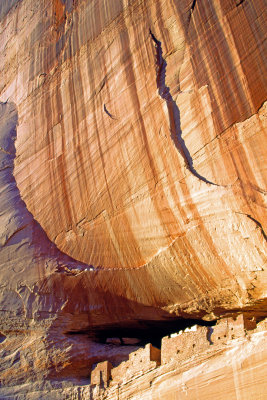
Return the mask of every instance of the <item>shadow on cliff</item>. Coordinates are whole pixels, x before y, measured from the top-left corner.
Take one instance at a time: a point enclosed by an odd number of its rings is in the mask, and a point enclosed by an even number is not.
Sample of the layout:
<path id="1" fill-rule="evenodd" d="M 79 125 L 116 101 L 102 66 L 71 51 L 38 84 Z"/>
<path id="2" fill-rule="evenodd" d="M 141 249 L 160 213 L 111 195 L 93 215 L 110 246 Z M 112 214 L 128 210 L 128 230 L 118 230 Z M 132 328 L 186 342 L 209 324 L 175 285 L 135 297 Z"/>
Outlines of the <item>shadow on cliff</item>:
<path id="1" fill-rule="evenodd" d="M 155 36 L 150 29 L 149 32 L 152 39 L 155 44 L 156 52 L 156 81 L 159 95 L 166 103 L 168 111 L 169 120 L 171 135 L 173 141 L 176 148 L 183 158 L 186 166 L 189 171 L 196 177 L 207 184 L 218 185 L 208 180 L 196 171 L 193 165 L 193 160 L 187 147 L 182 137 L 182 134 L 180 118 L 180 113 L 179 109 L 170 92 L 170 88 L 166 84 L 166 73 L 167 63 L 163 56 L 162 46 L 161 43 Z"/>
<path id="2" fill-rule="evenodd" d="M 178 318 L 159 308 L 146 305 L 113 293 L 94 288 L 94 295 L 83 278 L 84 288 L 81 283 L 69 293 L 71 301 L 62 310 L 51 326 L 48 333 L 51 343 L 67 357 L 69 363 L 64 363 L 64 357 L 62 357 L 62 369 L 51 368 L 50 377 L 58 379 L 63 377 L 74 378 L 88 378 L 93 364 L 107 360 L 115 366 L 128 359 L 129 354 L 137 349 L 149 343 L 160 349 L 162 337 L 179 331 L 196 324 L 203 325 L 213 325 L 214 323 L 191 318 Z M 137 345 L 125 345 L 125 338 L 137 339 Z M 88 305 L 94 305 L 90 311 Z M 53 290 L 57 290 L 57 286 L 54 286 Z M 91 295 L 95 297 L 93 303 Z"/>
<path id="3" fill-rule="evenodd" d="M 18 114 L 15 103 L 0 103 L 0 200 L 2 217 L 0 231 L 0 258 L 9 278 L 13 280 L 12 274 L 16 275 L 14 269 L 8 266 L 9 261 L 16 264 L 15 268 L 19 271 L 19 266 L 23 264 L 24 277 L 37 282 L 39 299 L 44 296 L 43 305 L 39 304 L 33 293 L 24 305 L 30 309 L 34 307 L 32 302 L 36 301 L 35 314 L 37 318 L 45 318 L 51 316 L 51 312 L 69 316 L 69 322 L 62 325 L 62 330 L 67 330 L 67 324 L 70 330 L 80 331 L 82 329 L 91 330 L 92 336 L 96 336 L 96 331 L 101 332 L 100 337 L 105 329 L 130 329 L 145 330 L 150 320 L 168 320 L 174 317 L 159 307 L 165 305 L 149 306 L 125 297 L 124 293 L 128 289 L 121 286 L 124 281 L 127 285 L 128 270 L 107 271 L 103 269 L 96 269 L 91 265 L 87 265 L 75 260 L 62 252 L 50 240 L 43 229 L 28 210 L 20 194 L 14 175 L 14 162 L 16 154 L 15 142 L 17 135 Z M 138 295 L 138 287 L 128 296 L 132 298 Z M 55 325 L 59 328 L 58 321 L 50 327 L 53 331 Z M 10 255 L 15 258 L 10 261 Z"/>
<path id="4" fill-rule="evenodd" d="M 10 282 L 17 287 L 18 293 L 10 289 L 9 307 L 13 308 L 19 294 L 24 306 L 19 311 L 21 320 L 26 322 L 29 318 L 37 324 L 46 320 L 50 326 L 46 333 L 46 339 L 42 342 L 51 358 L 54 352 L 61 351 L 64 361 L 61 366 L 59 360 L 49 365 L 44 364 L 44 370 L 49 369 L 49 375 L 55 379 L 63 376 L 74 377 L 88 376 L 90 372 L 89 365 L 109 357 L 113 363 L 120 362 L 128 358 L 128 354 L 134 349 L 130 346 L 123 346 L 123 352 L 104 343 L 106 334 L 118 334 L 123 327 L 123 334 L 131 335 L 130 331 L 144 330 L 147 325 L 143 322 L 138 322 L 137 317 L 143 320 L 150 319 L 164 319 L 169 314 L 155 307 L 146 306 L 117 295 L 116 290 L 121 286 L 123 271 L 114 277 L 114 271 L 110 271 L 109 277 L 113 280 L 110 289 L 103 277 L 107 273 L 103 270 L 94 270 L 92 266 L 80 263 L 63 253 L 50 241 L 45 232 L 29 211 L 21 197 L 14 175 L 14 163 L 16 155 L 15 141 L 17 136 L 18 112 L 14 103 L 0 102 L 0 200 L 1 207 L 0 250 L 1 279 L 4 286 Z M 33 292 L 29 293 L 27 288 L 30 281 L 34 285 Z M 7 305 L 1 303 L 1 309 L 5 310 Z"/>
<path id="5" fill-rule="evenodd" d="M 9 246 L 14 245 L 18 246 L 23 245 L 23 252 L 27 251 L 24 246 L 28 245 L 28 251 L 32 253 L 36 259 L 53 259 L 59 268 L 67 263 L 71 267 L 81 267 L 79 268 L 92 267 L 73 259 L 59 250 L 54 243 L 50 241 L 40 224 L 36 221 L 28 210 L 24 201 L 23 201 L 14 176 L 14 162 L 16 155 L 15 143 L 17 136 L 18 113 L 14 103 L 5 102 L 0 102 L 0 160 L 1 164 L 0 175 L 0 184 L 1 190 L 0 195 L 0 199 L 2 219 L 2 226 L 0 230 L 0 237 L 1 241 L 0 254 Z"/>

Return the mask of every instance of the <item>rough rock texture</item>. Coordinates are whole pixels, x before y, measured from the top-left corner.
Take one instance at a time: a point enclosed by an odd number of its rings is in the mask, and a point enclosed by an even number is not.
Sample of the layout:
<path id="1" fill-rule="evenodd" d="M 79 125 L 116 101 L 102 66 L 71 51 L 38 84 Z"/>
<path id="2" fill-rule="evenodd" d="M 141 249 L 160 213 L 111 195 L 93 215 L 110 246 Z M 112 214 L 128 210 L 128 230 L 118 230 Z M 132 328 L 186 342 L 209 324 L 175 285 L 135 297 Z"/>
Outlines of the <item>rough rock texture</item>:
<path id="1" fill-rule="evenodd" d="M 266 313 L 266 227 L 265 205 L 266 185 L 266 76 L 266 8 L 263 1 L 211 0 L 111 0 L 1 0 L 0 5 L 0 186 L 0 331 L 0 384 L 5 387 L 46 378 L 87 379 L 92 364 L 105 359 L 118 363 L 134 349 L 99 344 L 87 337 L 92 331 L 115 327 L 139 328 L 146 321 L 163 321 L 177 317 L 212 319 L 241 308 L 258 316 Z M 67 335 L 71 331 L 83 332 L 79 335 Z"/>
<path id="2" fill-rule="evenodd" d="M 135 400 L 140 399 L 144 400 L 209 399 L 233 399 L 250 399 L 252 394 L 254 400 L 263 400 L 266 396 L 266 385 L 265 381 L 267 344 L 266 320 L 261 322 L 253 331 L 244 329 L 243 317 L 239 316 L 234 322 L 231 318 L 223 319 L 213 328 L 200 327 L 196 325 L 189 332 L 185 331 L 178 334 L 163 338 L 161 352 L 161 366 L 153 366 L 147 367 L 152 357 L 144 351 L 151 345 L 147 345 L 142 354 L 142 359 L 138 358 L 136 363 L 132 366 L 132 359 L 138 354 L 132 353 L 126 363 L 127 367 L 119 371 L 118 367 L 111 370 L 112 379 L 103 376 L 102 382 L 91 382 L 90 398 L 112 400 Z M 135 364 L 139 364 L 139 371 L 138 371 Z"/>

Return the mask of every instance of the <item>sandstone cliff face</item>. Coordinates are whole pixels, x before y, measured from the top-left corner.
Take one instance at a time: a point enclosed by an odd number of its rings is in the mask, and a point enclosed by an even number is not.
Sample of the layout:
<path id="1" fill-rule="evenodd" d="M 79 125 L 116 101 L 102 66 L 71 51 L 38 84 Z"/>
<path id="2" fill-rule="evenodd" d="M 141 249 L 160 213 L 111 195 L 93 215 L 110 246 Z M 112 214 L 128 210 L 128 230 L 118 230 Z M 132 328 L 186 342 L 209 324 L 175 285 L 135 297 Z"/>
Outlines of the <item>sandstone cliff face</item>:
<path id="1" fill-rule="evenodd" d="M 138 327 L 138 321 L 161 320 L 177 317 L 213 319 L 223 313 L 242 308 L 260 315 L 266 311 L 266 233 L 265 203 L 266 185 L 266 66 L 264 62 L 265 14 L 264 1 L 210 1 L 72 0 L 64 1 L 2 0 L 0 7 L 0 74 L 1 203 L 0 246 L 1 284 L 0 288 L 1 376 L 1 383 L 5 386 L 45 377 L 87 377 L 92 363 L 102 359 L 121 360 L 117 350 L 96 344 L 84 336 L 67 336 L 68 331 L 88 331 L 113 326 Z"/>

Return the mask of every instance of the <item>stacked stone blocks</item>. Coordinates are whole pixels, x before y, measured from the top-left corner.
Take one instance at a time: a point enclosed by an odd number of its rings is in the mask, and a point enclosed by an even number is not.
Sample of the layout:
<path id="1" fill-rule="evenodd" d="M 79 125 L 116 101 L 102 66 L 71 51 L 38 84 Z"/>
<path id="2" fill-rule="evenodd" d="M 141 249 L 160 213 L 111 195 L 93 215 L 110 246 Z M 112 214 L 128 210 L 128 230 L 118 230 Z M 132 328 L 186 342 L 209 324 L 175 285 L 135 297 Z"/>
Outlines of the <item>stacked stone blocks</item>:
<path id="1" fill-rule="evenodd" d="M 107 386 L 110 379 L 114 383 L 125 382 L 136 376 L 142 375 L 147 372 L 160 366 L 173 361 L 182 363 L 188 359 L 209 349 L 211 345 L 216 346 L 224 345 L 234 339 L 242 338 L 246 335 L 246 331 L 251 330 L 256 328 L 256 321 L 244 317 L 241 313 L 236 319 L 230 318 L 225 318 L 217 322 L 215 326 L 209 327 L 196 325 L 181 332 L 167 336 L 162 339 L 162 345 L 160 350 L 148 343 L 144 348 L 141 348 L 129 355 L 129 360 L 121 363 L 118 367 L 112 368 L 112 364 L 107 361 L 99 363 L 92 372 L 91 377 L 91 385 Z"/>

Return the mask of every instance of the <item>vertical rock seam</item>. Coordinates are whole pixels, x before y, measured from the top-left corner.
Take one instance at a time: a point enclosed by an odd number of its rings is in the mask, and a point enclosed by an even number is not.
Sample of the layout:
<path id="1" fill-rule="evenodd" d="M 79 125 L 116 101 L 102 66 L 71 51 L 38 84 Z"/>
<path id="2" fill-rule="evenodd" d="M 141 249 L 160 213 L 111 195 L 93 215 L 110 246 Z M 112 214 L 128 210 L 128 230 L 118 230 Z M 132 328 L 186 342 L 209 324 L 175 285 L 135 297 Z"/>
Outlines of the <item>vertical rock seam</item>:
<path id="1" fill-rule="evenodd" d="M 104 107 L 104 112 L 112 119 L 116 119 L 107 109 L 105 103 L 104 105 L 103 109 Z"/>
<path id="2" fill-rule="evenodd" d="M 187 147 L 182 137 L 182 133 L 180 119 L 180 113 L 179 109 L 170 92 L 170 88 L 166 84 L 165 80 L 166 74 L 167 63 L 163 56 L 162 46 L 161 43 L 155 36 L 149 28 L 150 36 L 155 44 L 156 52 L 156 79 L 158 91 L 160 96 L 166 103 L 168 111 L 171 136 L 171 140 L 172 139 L 176 148 L 183 158 L 186 166 L 189 171 L 196 177 L 200 180 L 208 184 L 220 186 L 208 180 L 196 171 L 193 165 L 193 160 Z"/>

